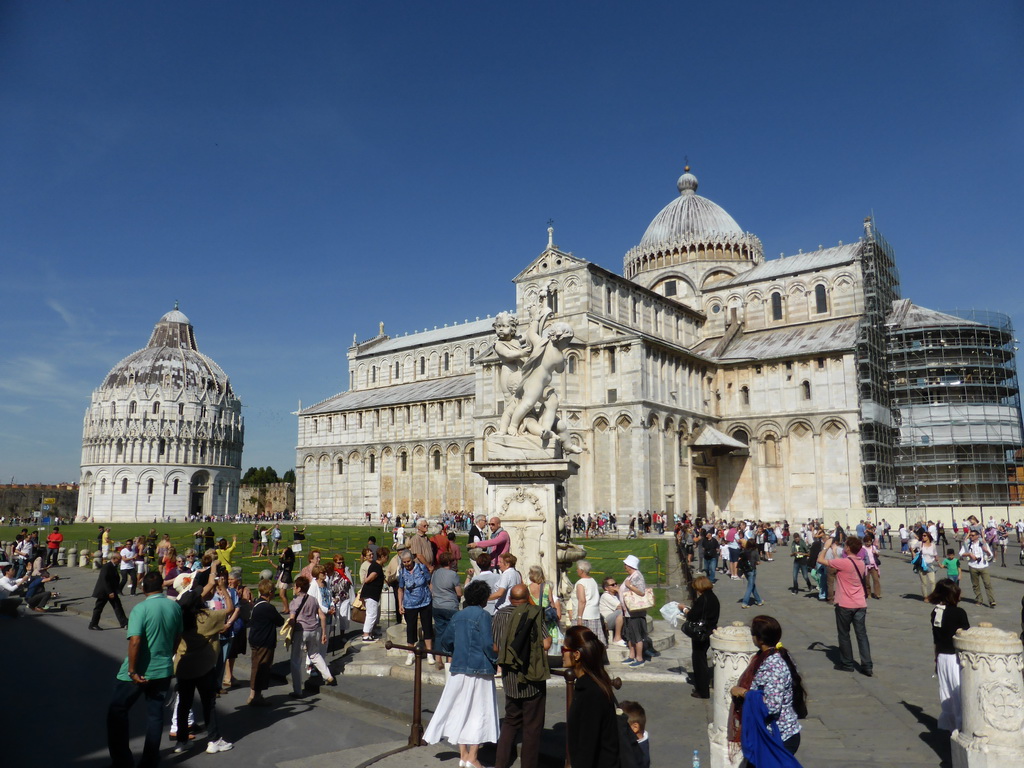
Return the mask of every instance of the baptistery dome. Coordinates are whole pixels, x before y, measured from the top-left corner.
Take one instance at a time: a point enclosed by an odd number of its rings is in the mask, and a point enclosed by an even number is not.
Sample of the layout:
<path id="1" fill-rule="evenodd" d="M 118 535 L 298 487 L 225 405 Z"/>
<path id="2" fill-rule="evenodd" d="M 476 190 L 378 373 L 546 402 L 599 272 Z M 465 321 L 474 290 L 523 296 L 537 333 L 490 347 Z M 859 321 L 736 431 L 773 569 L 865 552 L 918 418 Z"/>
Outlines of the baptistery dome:
<path id="1" fill-rule="evenodd" d="M 236 511 L 244 428 L 241 415 L 241 404 L 222 368 L 198 350 L 192 324 L 177 306 L 157 321 L 146 347 L 121 360 L 106 376 L 101 387 L 94 391 L 84 422 L 79 517 L 102 520 L 165 520 L 233 515 Z"/>
<path id="2" fill-rule="evenodd" d="M 733 217 L 715 202 L 696 194 L 699 182 L 687 166 L 676 184 L 680 194 L 657 214 L 647 228 L 639 244 L 627 253 L 624 260 L 624 276 L 660 292 L 667 280 L 671 285 L 671 292 L 665 295 L 685 297 L 700 291 L 708 282 L 733 276 L 763 261 L 763 246 L 756 236 L 743 230 Z"/>

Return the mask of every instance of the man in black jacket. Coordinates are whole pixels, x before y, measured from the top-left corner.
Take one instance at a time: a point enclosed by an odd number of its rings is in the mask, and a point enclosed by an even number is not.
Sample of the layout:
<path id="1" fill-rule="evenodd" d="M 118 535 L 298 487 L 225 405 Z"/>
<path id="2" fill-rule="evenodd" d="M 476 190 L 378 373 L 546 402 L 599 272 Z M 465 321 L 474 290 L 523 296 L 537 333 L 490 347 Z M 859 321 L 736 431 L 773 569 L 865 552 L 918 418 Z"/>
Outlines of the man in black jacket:
<path id="1" fill-rule="evenodd" d="M 123 609 L 119 596 L 118 588 L 119 584 L 119 569 L 121 558 L 120 554 L 115 551 L 110 556 L 108 562 L 101 566 L 97 582 L 92 595 L 96 600 L 91 620 L 88 626 L 89 630 L 100 630 L 99 621 L 104 608 L 108 602 L 113 605 L 115 616 L 122 628 L 127 626 L 128 620 Z"/>

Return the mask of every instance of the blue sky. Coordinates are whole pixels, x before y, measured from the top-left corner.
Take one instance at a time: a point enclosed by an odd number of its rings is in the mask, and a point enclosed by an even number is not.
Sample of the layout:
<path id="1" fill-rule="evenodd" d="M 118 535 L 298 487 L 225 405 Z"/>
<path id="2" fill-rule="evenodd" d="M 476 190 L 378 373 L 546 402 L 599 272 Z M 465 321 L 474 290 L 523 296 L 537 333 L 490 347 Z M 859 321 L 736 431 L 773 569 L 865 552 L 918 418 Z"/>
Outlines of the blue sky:
<path id="1" fill-rule="evenodd" d="M 6 1 L 0 13 L 0 482 L 77 481 L 83 416 L 91 392 L 118 360 L 145 345 L 154 322 L 178 300 L 195 327 L 200 349 L 224 367 L 246 406 L 245 465 L 293 466 L 297 401 L 312 403 L 346 388 L 346 347 L 375 334 L 379 320 L 391 335 L 492 314 L 513 304 L 512 277 L 544 248 L 549 217 L 560 247 L 615 271 L 655 214 L 676 195 L 675 182 L 687 156 L 705 194 L 762 239 L 768 257 L 856 239 L 870 213 L 897 252 L 903 295 L 935 308 L 974 307 L 1005 311 L 1024 326 L 1020 255 L 1024 234 L 1020 180 L 1024 174 L 1024 12 L 1019 2 L 837 3 L 390 2 Z"/>

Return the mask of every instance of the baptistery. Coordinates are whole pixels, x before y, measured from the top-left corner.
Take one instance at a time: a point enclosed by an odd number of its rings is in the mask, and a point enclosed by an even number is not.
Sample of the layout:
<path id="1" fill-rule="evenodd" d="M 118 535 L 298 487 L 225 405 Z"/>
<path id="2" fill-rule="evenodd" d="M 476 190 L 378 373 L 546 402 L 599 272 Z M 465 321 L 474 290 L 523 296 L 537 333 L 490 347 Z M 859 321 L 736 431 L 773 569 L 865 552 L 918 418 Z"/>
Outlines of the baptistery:
<path id="1" fill-rule="evenodd" d="M 237 512 L 244 429 L 240 402 L 225 372 L 210 358 L 198 351 L 193 326 L 177 306 L 158 320 L 146 347 L 126 357 L 114 366 L 93 394 L 84 419 L 78 518 L 99 521 L 155 521 L 232 516 Z"/>

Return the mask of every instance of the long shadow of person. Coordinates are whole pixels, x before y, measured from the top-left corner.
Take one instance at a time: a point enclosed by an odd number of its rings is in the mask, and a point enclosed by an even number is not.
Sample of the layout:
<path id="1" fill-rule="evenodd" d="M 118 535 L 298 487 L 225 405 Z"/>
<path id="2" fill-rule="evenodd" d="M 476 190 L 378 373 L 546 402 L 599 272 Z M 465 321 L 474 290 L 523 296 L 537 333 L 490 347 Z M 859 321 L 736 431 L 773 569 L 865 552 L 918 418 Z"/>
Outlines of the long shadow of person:
<path id="1" fill-rule="evenodd" d="M 924 712 L 923 708 L 902 700 L 901 703 L 927 730 L 919 734 L 919 738 L 933 750 L 942 760 L 939 768 L 951 768 L 952 764 L 950 741 L 950 732 L 943 731 L 938 728 L 936 718 Z"/>

